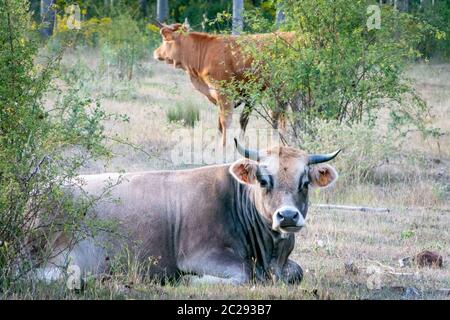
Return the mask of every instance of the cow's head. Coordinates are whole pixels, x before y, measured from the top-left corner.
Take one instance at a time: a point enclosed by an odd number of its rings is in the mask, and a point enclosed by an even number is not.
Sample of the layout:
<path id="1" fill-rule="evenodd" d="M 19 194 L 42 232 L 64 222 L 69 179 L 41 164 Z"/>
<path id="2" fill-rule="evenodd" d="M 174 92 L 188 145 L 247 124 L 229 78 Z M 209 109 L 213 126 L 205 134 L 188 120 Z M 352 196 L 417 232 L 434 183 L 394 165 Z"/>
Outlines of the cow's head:
<path id="1" fill-rule="evenodd" d="M 310 189 L 327 187 L 333 184 L 339 176 L 332 166 L 323 163 L 333 159 L 341 151 L 339 150 L 331 154 L 317 155 L 309 155 L 302 151 L 294 148 L 281 146 L 262 151 L 246 149 L 235 139 L 237 150 L 244 158 L 237 161 L 231 165 L 229 170 L 231 174 L 238 182 L 250 186 L 255 192 L 255 205 L 260 215 L 271 224 L 272 230 L 283 233 L 291 233 L 299 231 L 305 224 L 305 220 L 308 208 L 308 193 Z"/>
<path id="2" fill-rule="evenodd" d="M 176 23 L 171 25 L 158 24 L 158 27 L 160 27 L 160 33 L 162 37 L 163 42 L 158 48 L 154 50 L 154 58 L 160 61 L 164 61 L 169 64 L 171 64 L 175 67 L 180 68 L 181 66 L 182 48 L 181 49 L 180 39 L 185 33 L 189 31 L 189 26 L 185 24 Z"/>

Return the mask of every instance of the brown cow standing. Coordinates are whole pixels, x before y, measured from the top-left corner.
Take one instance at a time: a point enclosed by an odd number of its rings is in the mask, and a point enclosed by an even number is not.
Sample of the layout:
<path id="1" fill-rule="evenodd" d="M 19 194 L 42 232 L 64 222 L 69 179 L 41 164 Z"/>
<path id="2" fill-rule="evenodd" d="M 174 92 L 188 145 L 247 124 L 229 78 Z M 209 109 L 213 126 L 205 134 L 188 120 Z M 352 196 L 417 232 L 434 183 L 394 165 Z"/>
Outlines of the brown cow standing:
<path id="1" fill-rule="evenodd" d="M 237 36 L 215 35 L 196 32 L 190 32 L 186 26 L 181 24 L 164 25 L 160 24 L 160 32 L 164 43 L 154 51 L 154 58 L 172 65 L 176 68 L 180 68 L 186 71 L 194 87 L 203 94 L 214 104 L 219 106 L 219 129 L 222 134 L 222 144 L 226 145 L 226 130 L 231 125 L 233 108 L 239 105 L 241 101 L 230 101 L 220 89 L 220 83 L 234 80 L 241 81 L 246 81 L 245 72 L 252 67 L 252 58 L 243 54 L 240 49 Z M 292 41 L 294 33 L 281 33 L 241 36 L 240 41 L 252 41 L 258 44 L 262 45 L 275 37 L 281 37 L 287 41 Z M 250 114 L 251 106 L 248 106 L 250 110 L 244 110 L 240 116 L 241 135 L 245 131 Z M 277 110 L 272 113 L 273 127 L 277 129 L 281 110 Z"/>

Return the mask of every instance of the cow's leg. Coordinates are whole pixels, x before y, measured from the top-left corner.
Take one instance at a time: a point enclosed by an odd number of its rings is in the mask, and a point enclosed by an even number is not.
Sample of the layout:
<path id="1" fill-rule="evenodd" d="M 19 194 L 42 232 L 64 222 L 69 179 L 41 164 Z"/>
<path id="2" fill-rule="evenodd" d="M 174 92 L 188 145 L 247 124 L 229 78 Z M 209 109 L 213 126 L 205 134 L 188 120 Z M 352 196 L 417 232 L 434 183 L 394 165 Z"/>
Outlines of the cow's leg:
<path id="1" fill-rule="evenodd" d="M 215 90 L 210 89 L 210 88 L 206 83 L 202 81 L 197 77 L 193 75 L 189 75 L 190 77 L 191 82 L 194 87 L 194 88 L 207 97 L 209 101 L 216 105 L 218 104 L 215 94 L 213 95 L 210 93 L 215 93 Z"/>
<path id="2" fill-rule="evenodd" d="M 102 273 L 106 271 L 108 263 L 108 261 L 105 250 L 97 245 L 92 239 L 86 239 L 77 243 L 70 249 L 64 246 L 54 249 L 55 256 L 51 259 L 41 268 L 37 269 L 35 274 L 38 279 L 50 282 L 60 280 L 70 274 L 74 277 L 82 277 L 89 274 L 93 275 Z"/>
<path id="3" fill-rule="evenodd" d="M 253 109 L 253 108 L 254 107 L 247 103 L 245 103 L 244 107 L 240 116 L 240 132 L 239 136 L 240 140 L 243 140 L 250 116 Z"/>
<path id="4" fill-rule="evenodd" d="M 273 129 L 284 137 L 286 136 L 286 123 L 285 118 L 286 104 L 280 103 L 282 104 L 277 104 L 276 108 L 271 112 L 272 126 Z M 273 136 L 274 139 L 277 136 Z"/>
<path id="5" fill-rule="evenodd" d="M 60 267 L 48 265 L 46 266 L 41 268 L 37 268 L 34 272 L 36 279 L 41 280 L 47 283 L 52 283 L 50 282 L 58 281 L 64 279 L 64 273 L 61 267 Z"/>
<path id="6" fill-rule="evenodd" d="M 285 131 L 286 124 L 285 119 L 286 104 L 282 103 L 279 103 L 271 113 L 272 123 L 272 127 L 275 129 L 280 129 L 281 131 Z"/>
<path id="7" fill-rule="evenodd" d="M 68 264 L 67 262 L 70 255 L 70 250 L 67 248 L 57 248 L 53 250 L 53 257 L 47 261 L 42 266 L 38 268 L 33 271 L 33 276 L 37 279 L 49 283 L 62 280 L 67 276 L 65 270 Z"/>
<path id="8" fill-rule="evenodd" d="M 193 286 L 200 285 L 215 285 L 219 284 L 226 285 L 240 285 L 245 283 L 245 281 L 241 281 L 240 279 L 234 278 L 229 278 L 219 277 L 207 275 L 202 275 L 204 276 L 190 276 L 188 280 L 188 284 Z"/>
<path id="9" fill-rule="evenodd" d="M 223 250 L 215 250 L 209 253 L 205 253 L 193 256 L 193 257 L 183 262 L 180 269 L 185 272 L 196 274 L 198 276 L 191 276 L 189 283 L 192 284 L 221 284 L 240 285 L 249 282 L 251 278 L 251 270 L 245 262 L 240 257 L 236 256 L 224 248 Z"/>
<path id="10" fill-rule="evenodd" d="M 298 284 L 302 281 L 303 277 L 303 271 L 301 267 L 295 262 L 289 259 L 288 259 L 283 269 L 283 281 L 287 283 L 294 284 Z"/>
<path id="11" fill-rule="evenodd" d="M 232 104 L 229 103 L 225 98 L 221 98 L 219 101 L 219 105 L 220 109 L 219 114 L 219 124 L 220 130 L 222 134 L 222 144 L 225 148 L 227 139 L 226 135 L 227 131 L 227 130 L 230 126 L 232 121 L 232 117 L 233 111 Z"/>

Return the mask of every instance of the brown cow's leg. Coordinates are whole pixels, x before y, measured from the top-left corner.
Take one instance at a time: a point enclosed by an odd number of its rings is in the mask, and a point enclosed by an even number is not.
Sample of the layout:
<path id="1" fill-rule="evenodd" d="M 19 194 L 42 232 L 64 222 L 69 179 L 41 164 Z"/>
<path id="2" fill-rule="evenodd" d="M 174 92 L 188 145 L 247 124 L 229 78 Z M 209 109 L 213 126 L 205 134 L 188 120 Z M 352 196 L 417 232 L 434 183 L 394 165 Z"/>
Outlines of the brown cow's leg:
<path id="1" fill-rule="evenodd" d="M 217 100 L 211 94 L 211 92 L 209 87 L 207 84 L 197 77 L 191 74 L 190 75 L 190 79 L 192 84 L 194 88 L 207 97 L 209 101 L 216 105 L 217 105 Z"/>
<path id="2" fill-rule="evenodd" d="M 220 117 L 220 113 L 219 115 L 218 120 L 218 129 L 221 134 L 223 133 L 222 122 Z"/>
<path id="3" fill-rule="evenodd" d="M 220 108 L 219 121 L 220 125 L 219 126 L 219 130 L 222 129 L 221 131 L 222 135 L 222 144 L 225 148 L 227 139 L 226 136 L 226 132 L 229 127 L 230 127 L 232 120 L 232 105 L 222 99 L 219 102 Z"/>
<path id="4" fill-rule="evenodd" d="M 223 119 L 221 115 L 220 123 L 221 121 L 222 133 L 222 144 L 224 148 L 226 145 L 227 138 L 226 137 L 226 133 L 227 129 L 226 120 Z"/>
<path id="5" fill-rule="evenodd" d="M 282 136 L 286 136 L 286 124 L 285 115 L 286 105 L 282 104 L 277 106 L 275 110 L 273 110 L 271 115 L 272 121 L 272 125 L 273 129 L 278 130 L 279 132 Z"/>
<path id="6" fill-rule="evenodd" d="M 253 109 L 253 107 L 249 105 L 245 105 L 243 110 L 240 116 L 240 130 L 241 128 L 240 136 L 241 141 L 244 137 L 245 132 L 248 124 L 249 118 Z"/>

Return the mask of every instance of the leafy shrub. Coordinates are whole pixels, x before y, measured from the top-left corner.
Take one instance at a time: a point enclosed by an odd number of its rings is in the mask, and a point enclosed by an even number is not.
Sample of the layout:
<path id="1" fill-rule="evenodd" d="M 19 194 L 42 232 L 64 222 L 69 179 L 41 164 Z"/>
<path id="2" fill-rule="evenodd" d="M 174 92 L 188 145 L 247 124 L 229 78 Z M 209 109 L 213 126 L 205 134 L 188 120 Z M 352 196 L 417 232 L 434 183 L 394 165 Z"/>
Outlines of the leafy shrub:
<path id="1" fill-rule="evenodd" d="M 121 80 L 125 78 L 131 80 L 137 63 L 142 59 L 148 55 L 148 44 L 145 33 L 139 28 L 138 23 L 126 12 L 118 16 L 113 18 L 110 29 L 100 35 L 100 41 L 102 48 L 102 56 L 104 65 L 113 66 L 118 70 L 118 76 Z"/>
<path id="2" fill-rule="evenodd" d="M 92 48 L 98 46 L 100 37 L 111 29 L 112 25 L 112 20 L 110 17 L 106 17 L 100 18 L 94 17 L 80 22 L 80 29 L 70 29 L 67 22 L 68 22 L 69 15 L 57 15 L 57 21 L 55 30 L 54 35 L 58 40 L 63 42 L 67 40 L 67 39 L 76 35 L 78 36 L 78 44 L 87 46 Z"/>
<path id="3" fill-rule="evenodd" d="M 166 114 L 169 122 L 177 122 L 181 123 L 186 126 L 194 127 L 195 122 L 199 121 L 200 115 L 199 109 L 196 105 L 191 102 L 183 103 L 177 102 L 174 107 L 169 108 Z"/>
<path id="4" fill-rule="evenodd" d="M 103 70 L 96 70 L 96 72 L 109 72 L 114 71 L 113 75 L 121 80 L 125 79 L 131 80 L 140 61 L 149 56 L 151 51 L 151 47 L 156 45 L 160 40 L 159 32 L 157 33 L 150 27 L 145 27 L 138 21 L 134 20 L 130 13 L 127 10 L 114 14 L 113 17 L 107 17 L 99 18 L 95 17 L 82 21 L 79 30 L 69 28 L 67 23 L 68 17 L 67 15 L 57 17 L 57 22 L 56 31 L 50 42 L 53 48 L 52 52 L 56 52 L 69 43 L 73 44 L 73 48 L 87 48 L 100 49 Z"/>
<path id="5" fill-rule="evenodd" d="M 38 50 L 27 10 L 28 0 L 7 0 L 0 7 L 0 184 L 0 288 L 6 289 L 17 280 L 28 274 L 35 266 L 45 261 L 50 256 L 47 250 L 47 241 L 51 241 L 45 231 L 51 229 L 53 233 L 63 231 L 69 239 L 79 239 L 84 233 L 93 231 L 96 224 L 94 220 L 90 222 L 83 220 L 87 209 L 96 202 L 95 198 L 75 200 L 65 191 L 66 187 L 72 185 L 77 172 L 91 160 L 110 156 L 110 151 L 104 146 L 105 138 L 102 121 L 111 117 L 101 109 L 100 105 L 89 98 L 80 96 L 78 89 L 71 86 L 65 94 L 53 89 L 53 77 L 57 69 L 59 61 L 58 57 L 51 57 L 47 60 L 37 55 Z M 57 97 L 56 102 L 52 105 L 45 106 L 44 99 L 51 92 Z M 64 210 L 64 220 L 54 218 Z M 82 225 L 81 221 L 88 223 Z"/>
<path id="6" fill-rule="evenodd" d="M 419 49 L 425 57 L 450 58 L 450 3 L 446 0 L 437 0 L 433 1 L 423 1 L 415 3 L 411 3 L 412 6 L 411 11 L 415 16 L 433 26 L 434 28 L 430 34 L 419 43 Z"/>

